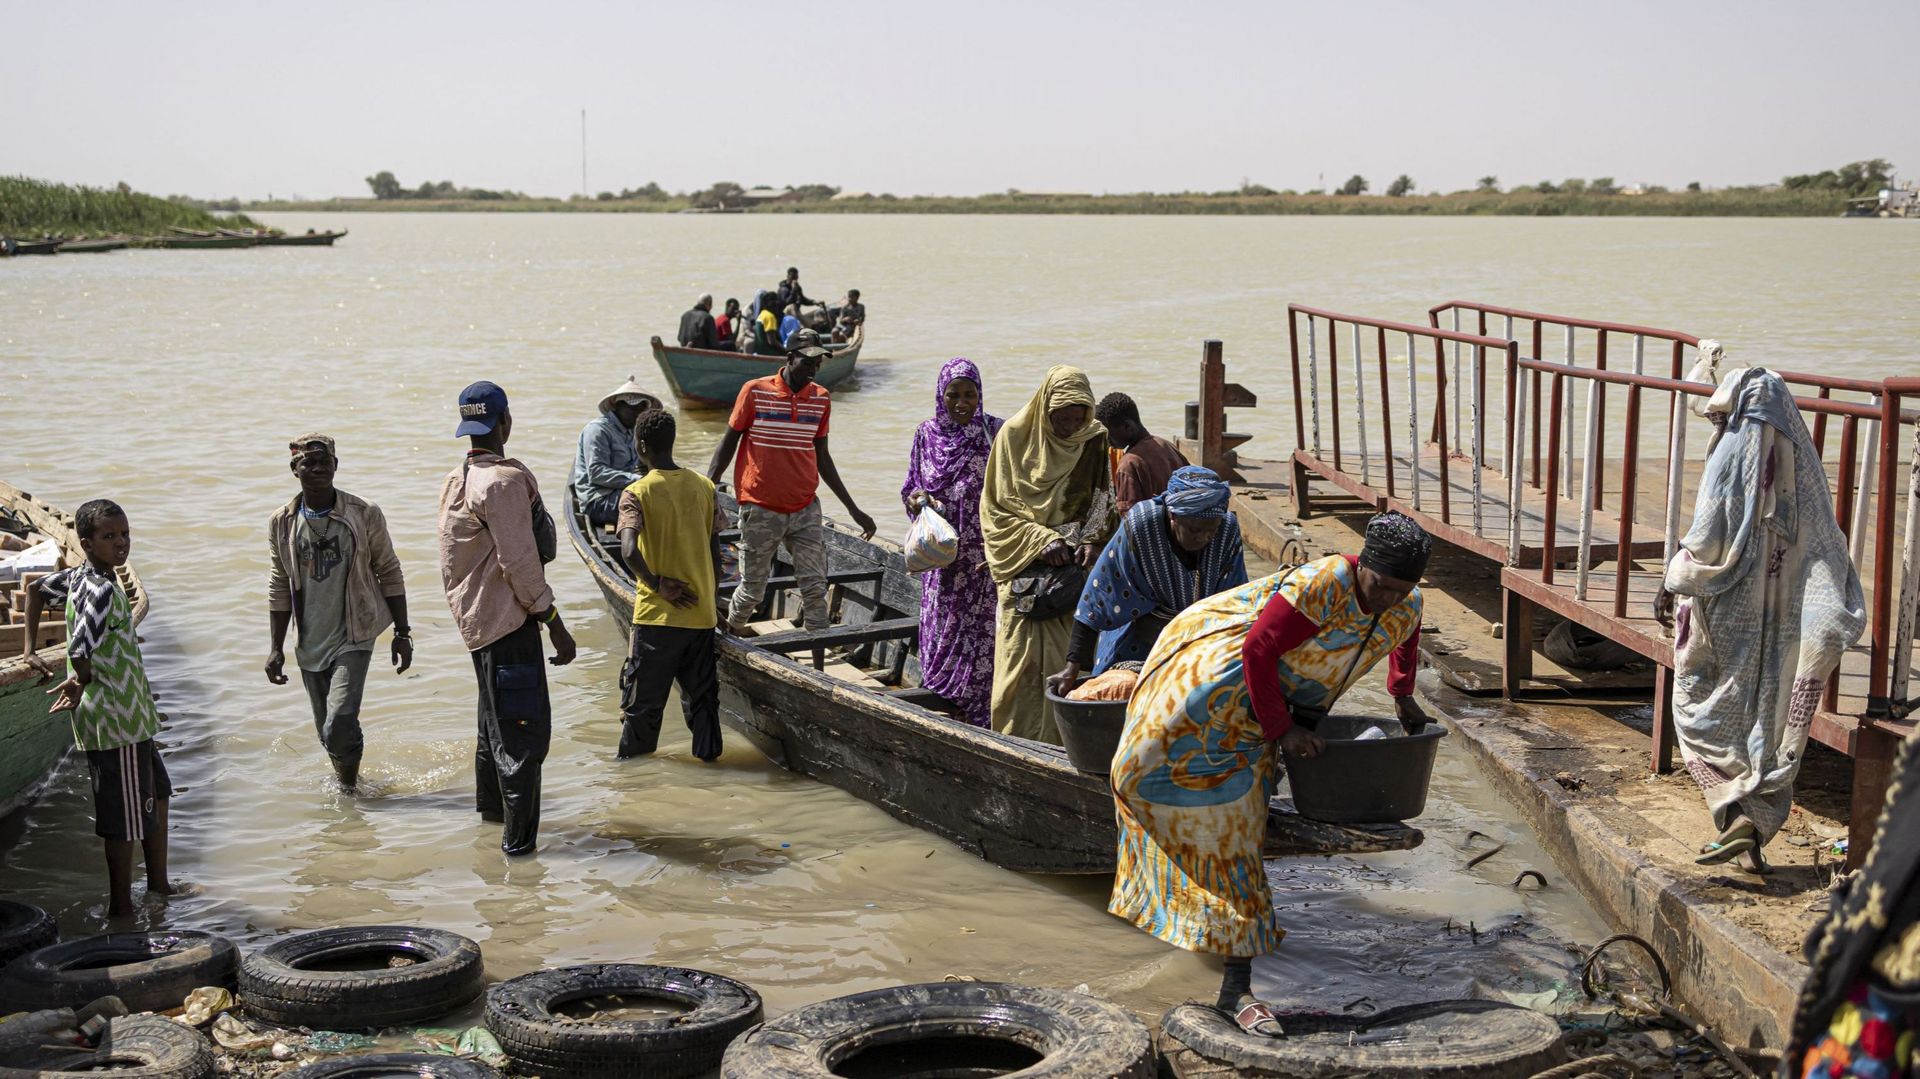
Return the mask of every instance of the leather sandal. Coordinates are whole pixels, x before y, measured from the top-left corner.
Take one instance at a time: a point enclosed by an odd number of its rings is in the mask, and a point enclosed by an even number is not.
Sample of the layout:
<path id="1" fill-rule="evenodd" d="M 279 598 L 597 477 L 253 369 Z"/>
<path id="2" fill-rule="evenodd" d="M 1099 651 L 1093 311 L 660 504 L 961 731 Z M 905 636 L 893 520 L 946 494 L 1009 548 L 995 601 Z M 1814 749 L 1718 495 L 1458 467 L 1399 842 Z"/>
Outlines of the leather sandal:
<path id="1" fill-rule="evenodd" d="M 1259 1037 L 1278 1038 L 1286 1038 L 1286 1032 L 1268 1005 L 1255 999 L 1240 1008 L 1233 1016 L 1235 1024 L 1245 1033 Z"/>

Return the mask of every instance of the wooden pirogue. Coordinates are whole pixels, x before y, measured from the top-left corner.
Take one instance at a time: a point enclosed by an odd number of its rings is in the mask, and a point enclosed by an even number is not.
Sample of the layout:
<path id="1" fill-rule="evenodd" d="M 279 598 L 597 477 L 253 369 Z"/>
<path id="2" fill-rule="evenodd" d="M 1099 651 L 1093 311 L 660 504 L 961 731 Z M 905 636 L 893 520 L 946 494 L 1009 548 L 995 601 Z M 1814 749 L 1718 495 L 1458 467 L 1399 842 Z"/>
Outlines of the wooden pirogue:
<path id="1" fill-rule="evenodd" d="M 43 675 L 31 668 L 22 649 L 25 639 L 23 582 L 0 582 L 0 818 L 35 799 L 74 742 L 69 720 L 65 715 L 49 715 Z M 60 546 L 60 567 L 78 565 L 85 558 L 70 515 L 0 480 L 0 516 L 26 526 L 33 541 L 53 540 Z M 56 608 L 43 616 L 35 654 L 50 670 L 64 671 L 66 663 L 64 614 Z M 149 603 L 139 579 L 129 564 L 118 571 L 136 623 L 145 616 Z"/>
<path id="2" fill-rule="evenodd" d="M 1074 770 L 1060 747 L 973 727 L 946 714 L 947 702 L 919 687 L 916 646 L 920 581 L 906 570 L 898 547 L 863 540 L 828 523 L 829 577 L 835 625 L 818 632 L 773 629 L 754 638 L 719 637 L 717 659 L 722 718 L 777 764 L 834 785 L 1004 868 L 1033 873 L 1103 873 L 1114 869 L 1117 836 L 1113 800 L 1106 779 Z M 1308 820 L 1277 799 L 1268 821 L 1268 856 L 1372 852 L 1415 847 L 1423 833 L 1406 825 L 1340 825 Z M 635 590 L 611 529 L 593 527 L 575 512 L 569 484 L 565 512 L 573 541 L 625 633 L 630 622 Z M 791 568 L 776 563 L 767 603 L 777 612 L 794 602 Z M 794 658 L 820 648 L 845 650 L 845 657 L 818 669 Z"/>
<path id="3" fill-rule="evenodd" d="M 651 339 L 652 353 L 680 407 L 698 409 L 731 409 L 744 382 L 776 373 L 786 362 L 782 356 L 695 349 L 666 344 L 657 335 Z M 814 381 L 831 390 L 854 374 L 864 340 L 864 325 L 857 327 L 848 342 L 827 344 L 832 355 L 823 360 Z"/>

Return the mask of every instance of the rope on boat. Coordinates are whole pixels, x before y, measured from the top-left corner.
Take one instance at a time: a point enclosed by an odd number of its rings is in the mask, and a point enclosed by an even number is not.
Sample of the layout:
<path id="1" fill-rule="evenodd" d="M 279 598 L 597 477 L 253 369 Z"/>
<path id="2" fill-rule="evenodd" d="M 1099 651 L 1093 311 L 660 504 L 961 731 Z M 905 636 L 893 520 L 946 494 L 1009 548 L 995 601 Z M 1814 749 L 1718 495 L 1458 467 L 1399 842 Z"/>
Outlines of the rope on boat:
<path id="1" fill-rule="evenodd" d="M 1512 881 L 1510 886 L 1517 889 L 1525 879 L 1531 878 L 1537 882 L 1540 888 L 1548 888 L 1548 882 L 1542 872 L 1529 868 L 1521 871 Z"/>

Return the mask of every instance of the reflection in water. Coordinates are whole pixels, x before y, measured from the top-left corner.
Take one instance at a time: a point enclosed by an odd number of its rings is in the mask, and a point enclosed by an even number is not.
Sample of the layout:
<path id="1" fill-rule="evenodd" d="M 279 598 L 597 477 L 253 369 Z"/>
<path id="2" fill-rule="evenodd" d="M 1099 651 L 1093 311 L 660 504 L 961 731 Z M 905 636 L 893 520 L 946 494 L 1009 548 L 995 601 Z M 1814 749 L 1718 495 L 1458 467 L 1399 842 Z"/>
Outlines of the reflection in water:
<path id="1" fill-rule="evenodd" d="M 1861 278 L 1913 286 L 1920 232 L 1823 221 L 697 217 L 430 214 L 357 216 L 340 247 L 195 253 L 132 251 L 92 260 L 48 260 L 1 280 L 1 430 L 38 429 L 26 388 L 81 383 L 106 389 L 166 452 L 97 459 L 50 437 L 7 443 L 5 478 L 65 506 L 112 495 L 133 517 L 136 561 L 154 596 L 144 651 L 167 715 L 176 873 L 205 892 L 143 908 L 138 924 L 215 928 L 254 944 L 292 928 L 408 920 L 480 938 L 494 979 L 573 960 L 668 962 L 709 968 L 757 986 L 774 1012 L 832 995 L 952 974 L 1094 988 L 1148 1014 L 1214 989 L 1218 972 L 1106 915 L 1105 880 L 1026 878 L 996 869 L 833 788 L 778 771 L 734 734 L 717 766 L 691 760 L 683 727 L 669 722 L 661 754 L 645 761 L 614 761 L 621 635 L 570 550 L 549 571 L 581 653 L 551 677 L 555 716 L 539 855 L 508 864 L 471 807 L 472 669 L 438 592 L 434 516 L 439 478 L 459 460 L 450 402 L 468 381 L 493 377 L 514 395 L 514 451 L 554 497 L 596 400 L 630 373 L 659 386 L 645 347 L 701 291 L 736 293 L 794 263 L 824 290 L 862 286 L 873 336 L 857 388 L 835 393 L 835 455 L 858 500 L 892 530 L 902 459 L 943 360 L 964 353 L 990 370 L 988 408 L 1006 413 L 1055 361 L 1086 367 L 1098 392 L 1129 391 L 1162 433 L 1176 432 L 1201 337 L 1225 338 L 1234 379 L 1261 395 L 1248 454 L 1278 457 L 1290 445 L 1290 383 L 1272 335 L 1273 313 L 1289 299 L 1421 322 L 1426 306 L 1453 295 L 1680 327 L 1729 340 L 1742 359 L 1865 374 L 1900 371 L 1909 334 Z M 1520 993 L 1564 975 L 1559 937 L 1590 943 L 1602 930 L 1456 748 L 1444 748 L 1420 851 L 1273 866 L 1288 942 L 1256 975 L 1279 1000 L 1335 1006 L 1488 988 Z M 383 506 L 408 578 L 418 655 L 405 677 L 377 663 L 367 686 L 365 788 L 355 799 L 336 792 L 300 689 L 265 683 L 265 519 L 292 494 L 284 441 L 314 427 L 339 439 L 340 486 Z M 54 908 L 68 934 L 101 931 L 104 884 L 82 764 L 71 762 L 17 839 L 0 832 L 3 890 Z M 1471 827 L 1508 838 L 1507 852 L 1469 872 L 1454 844 Z M 682 421 L 680 456 L 702 462 L 724 425 L 719 413 Z M 1545 869 L 1554 886 L 1520 894 L 1505 884 L 1525 864 Z M 1858 328 L 1837 358 L 1812 336 L 1835 324 Z M 297 231 L 338 220 L 282 214 L 272 222 Z"/>

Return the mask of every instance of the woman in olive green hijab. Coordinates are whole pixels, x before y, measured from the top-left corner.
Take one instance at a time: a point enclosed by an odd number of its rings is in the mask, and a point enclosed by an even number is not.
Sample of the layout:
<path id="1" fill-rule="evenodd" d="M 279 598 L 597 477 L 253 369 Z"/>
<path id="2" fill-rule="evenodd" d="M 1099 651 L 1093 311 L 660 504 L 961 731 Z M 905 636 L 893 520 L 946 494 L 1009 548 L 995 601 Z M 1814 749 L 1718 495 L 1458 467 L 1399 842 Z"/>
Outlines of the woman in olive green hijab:
<path id="1" fill-rule="evenodd" d="M 986 557 L 999 597 L 992 706 L 993 727 L 996 731 L 1058 744 L 1059 736 L 1044 694 L 1046 676 L 1066 665 L 1074 609 L 1086 567 L 1095 560 L 1114 527 L 1114 517 L 1105 428 L 1093 418 L 1094 400 L 1087 375 L 1074 367 L 1052 367 L 1032 399 L 1005 424 L 990 450 L 981 502 L 981 521 Z M 1052 614 L 1042 592 L 1070 592 L 1062 610 Z"/>

